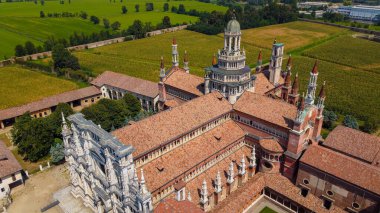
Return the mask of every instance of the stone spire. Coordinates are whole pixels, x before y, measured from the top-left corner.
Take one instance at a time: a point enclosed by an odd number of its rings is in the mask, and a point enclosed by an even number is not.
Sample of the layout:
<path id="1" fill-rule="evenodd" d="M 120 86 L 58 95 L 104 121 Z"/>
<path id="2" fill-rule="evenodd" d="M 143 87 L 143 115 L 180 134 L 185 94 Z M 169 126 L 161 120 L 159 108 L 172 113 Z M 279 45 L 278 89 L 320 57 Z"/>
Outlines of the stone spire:
<path id="1" fill-rule="evenodd" d="M 303 94 L 300 99 L 298 104 L 297 111 L 296 121 L 299 122 L 303 121 L 301 120 L 302 116 L 301 116 L 305 108 L 305 105 L 304 94 Z"/>
<path id="2" fill-rule="evenodd" d="M 244 154 L 241 160 L 241 163 L 239 169 L 240 167 L 239 173 L 240 175 L 244 175 L 246 172 L 245 155 L 244 157 Z"/>
<path id="3" fill-rule="evenodd" d="M 141 173 L 140 186 L 140 193 L 143 195 L 145 195 L 148 191 L 146 187 L 144 174 L 143 169 L 141 169 Z"/>
<path id="4" fill-rule="evenodd" d="M 288 58 L 286 69 L 287 72 L 291 72 L 290 71 L 292 67 L 292 60 L 291 53 Z"/>
<path id="5" fill-rule="evenodd" d="M 315 97 L 315 93 L 317 85 L 318 69 L 318 60 L 316 60 L 313 68 L 311 72 L 310 71 L 310 76 L 308 88 L 305 103 L 306 101 L 306 104 L 310 105 L 314 104 Z"/>
<path id="6" fill-rule="evenodd" d="M 92 170 L 92 160 L 90 154 L 90 143 L 88 137 L 90 137 L 89 133 L 87 133 L 87 138 L 84 142 L 84 146 L 85 158 L 87 164 L 89 168 L 89 170 Z"/>
<path id="7" fill-rule="evenodd" d="M 135 167 L 134 169 L 133 184 L 137 190 L 137 187 L 138 189 L 139 183 L 137 173 L 137 171 Z"/>
<path id="8" fill-rule="evenodd" d="M 227 182 L 231 184 L 232 183 L 234 182 L 234 165 L 232 161 L 229 166 L 229 168 Z"/>
<path id="9" fill-rule="evenodd" d="M 164 64 L 164 60 L 163 56 L 161 56 L 160 63 L 160 81 L 163 82 L 165 77 L 166 77 L 165 67 Z"/>
<path id="10" fill-rule="evenodd" d="M 80 156 L 84 155 L 84 152 L 80 142 L 80 137 L 79 139 L 78 131 L 75 126 L 76 125 L 72 124 L 73 134 L 73 138 L 75 146 L 75 150 L 78 156 Z"/>
<path id="11" fill-rule="evenodd" d="M 190 191 L 188 191 L 187 200 L 192 201 L 192 199 Z"/>
<path id="12" fill-rule="evenodd" d="M 222 187 L 221 189 L 222 185 L 220 171 L 218 171 L 217 174 L 215 182 L 215 192 L 218 193 L 222 191 Z"/>
<path id="13" fill-rule="evenodd" d="M 107 148 L 105 149 L 106 163 L 106 168 L 108 181 L 110 182 L 110 185 L 116 185 L 118 182 L 117 176 L 115 172 L 111 158 L 111 156 Z"/>
<path id="14" fill-rule="evenodd" d="M 251 155 L 249 167 L 253 168 L 254 167 L 256 166 L 256 159 L 255 144 L 252 149 L 252 154 Z"/>
<path id="15" fill-rule="evenodd" d="M 177 43 L 175 38 L 173 38 L 172 47 L 172 64 L 174 67 L 178 67 L 179 65 L 179 63 L 178 59 L 179 59 L 177 47 Z"/>
<path id="16" fill-rule="evenodd" d="M 69 148 L 70 144 L 69 146 L 69 136 L 71 135 L 71 131 L 68 125 L 64 116 L 63 112 L 61 112 L 62 120 L 62 133 L 61 133 L 63 137 L 64 146 L 66 149 Z"/>
<path id="17" fill-rule="evenodd" d="M 200 202 L 203 204 L 207 204 L 208 202 L 208 196 L 207 183 L 205 179 L 204 180 L 202 184 L 201 194 L 201 198 Z"/>
<path id="18" fill-rule="evenodd" d="M 325 96 L 326 98 L 325 91 L 325 81 L 324 81 L 320 91 L 319 96 L 317 107 L 319 108 L 323 108 L 324 106 Z"/>
<path id="19" fill-rule="evenodd" d="M 189 74 L 189 65 L 188 67 L 189 62 L 187 52 L 185 49 L 184 56 L 184 68 L 187 74 L 188 72 Z"/>
<path id="20" fill-rule="evenodd" d="M 257 73 L 261 72 L 262 66 L 262 51 L 260 48 L 260 50 L 257 61 L 256 70 Z"/>
<path id="21" fill-rule="evenodd" d="M 299 86 L 299 84 L 298 73 L 296 73 L 294 81 L 292 87 L 291 94 L 296 95 L 298 94 Z"/>
<path id="22" fill-rule="evenodd" d="M 159 101 L 161 102 L 165 102 L 167 97 L 166 96 L 166 90 L 164 82 L 165 80 L 166 74 L 164 64 L 164 60 L 162 56 L 161 57 L 160 74 L 160 82 L 158 83 L 159 95 Z"/>

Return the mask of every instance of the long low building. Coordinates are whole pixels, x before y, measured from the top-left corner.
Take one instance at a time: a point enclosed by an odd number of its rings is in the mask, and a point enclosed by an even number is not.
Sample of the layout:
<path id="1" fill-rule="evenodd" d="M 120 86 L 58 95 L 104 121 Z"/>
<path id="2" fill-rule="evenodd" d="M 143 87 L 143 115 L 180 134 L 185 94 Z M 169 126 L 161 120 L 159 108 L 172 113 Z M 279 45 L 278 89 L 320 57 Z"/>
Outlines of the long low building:
<path id="1" fill-rule="evenodd" d="M 17 117 L 22 115 L 27 112 L 30 112 L 31 116 L 35 118 L 45 117 L 51 114 L 59 103 L 66 103 L 70 105 L 74 110 L 78 111 L 85 107 L 89 106 L 97 101 L 102 98 L 101 93 L 97 87 L 93 86 L 83 88 L 76 90 L 70 91 L 56 95 L 44 98 L 40 100 L 23 105 L 2 110 L 0 110 L 0 129 L 4 129 L 13 125 Z"/>

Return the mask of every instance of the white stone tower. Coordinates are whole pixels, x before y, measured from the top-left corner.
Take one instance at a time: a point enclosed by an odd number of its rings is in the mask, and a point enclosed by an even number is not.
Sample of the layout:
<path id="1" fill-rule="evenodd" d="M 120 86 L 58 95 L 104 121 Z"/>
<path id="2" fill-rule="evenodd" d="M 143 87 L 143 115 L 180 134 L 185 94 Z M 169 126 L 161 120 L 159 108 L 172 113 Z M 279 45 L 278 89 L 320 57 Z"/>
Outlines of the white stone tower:
<path id="1" fill-rule="evenodd" d="M 275 38 L 272 49 L 272 54 L 270 63 L 269 68 L 270 77 L 269 79 L 271 83 L 275 85 L 275 86 L 279 84 L 279 82 L 281 75 L 282 62 L 283 58 L 284 47 L 283 43 L 277 43 L 276 39 Z"/>
<path id="2" fill-rule="evenodd" d="M 312 105 L 314 104 L 316 88 L 317 86 L 318 68 L 318 61 L 316 61 L 312 70 L 310 73 L 310 77 L 309 82 L 307 93 L 305 101 L 307 105 Z"/>
<path id="3" fill-rule="evenodd" d="M 179 55 L 178 53 L 176 40 L 177 39 L 173 38 L 172 47 L 172 64 L 174 67 L 178 67 L 179 65 Z"/>
<path id="4" fill-rule="evenodd" d="M 240 24 L 233 15 L 233 19 L 229 21 L 225 30 L 224 37 L 224 48 L 218 51 L 217 62 L 215 57 L 213 60 L 212 66 L 205 69 L 206 74 L 205 77 L 205 93 L 217 90 L 222 93 L 224 97 L 228 99 L 231 104 L 235 103 L 237 99 L 245 90 L 249 90 L 253 91 L 254 79 L 250 74 L 251 70 L 245 63 L 246 58 L 245 51 L 241 49 L 241 37 Z"/>

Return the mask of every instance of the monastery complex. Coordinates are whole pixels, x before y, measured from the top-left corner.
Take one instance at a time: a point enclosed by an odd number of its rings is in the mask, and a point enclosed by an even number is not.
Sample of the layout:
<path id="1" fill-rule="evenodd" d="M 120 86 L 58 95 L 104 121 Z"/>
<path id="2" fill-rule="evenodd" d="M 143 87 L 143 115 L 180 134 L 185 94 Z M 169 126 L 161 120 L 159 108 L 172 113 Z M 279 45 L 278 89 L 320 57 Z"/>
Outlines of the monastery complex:
<path id="1" fill-rule="evenodd" d="M 92 86 L 74 92 L 70 95 L 60 94 L 67 99 L 50 98 L 30 105 L 36 106 L 34 115 L 42 117 L 50 113 L 61 100 L 75 107 L 85 107 L 102 98 L 119 99 L 129 92 L 139 99 L 143 108 L 158 113 L 147 118 L 111 132 L 107 132 L 79 113 L 67 117 L 63 115 L 62 133 L 71 181 L 73 195 L 95 212 L 258 212 L 260 205 L 272 205 L 284 212 L 366 212 L 371 213 L 380 211 L 380 138 L 356 130 L 341 126 L 336 127 L 325 140 L 321 136 L 324 105 L 326 97 L 325 83 L 318 82 L 318 61 L 310 69 L 310 77 L 305 96 L 299 94 L 300 87 L 297 73 L 292 73 L 292 57 L 288 58 L 285 71 L 282 67 L 284 44 L 274 41 L 269 66 L 263 67 L 260 51 L 255 74 L 246 64 L 246 54 L 240 45 L 242 36 L 239 23 L 233 18 L 225 28 L 223 48 L 215 53 L 210 67 L 205 68 L 205 74 L 203 78 L 191 74 L 187 52 L 183 54 L 181 66 L 178 45 L 174 38 L 172 44 L 172 65 L 167 70 L 161 57 L 159 84 L 108 71 L 103 73 L 91 82 Z M 12 120 L 30 107 L 22 106 L 1 112 L 2 127 L 12 124 Z M 317 83 L 322 85 L 320 91 L 316 91 Z"/>

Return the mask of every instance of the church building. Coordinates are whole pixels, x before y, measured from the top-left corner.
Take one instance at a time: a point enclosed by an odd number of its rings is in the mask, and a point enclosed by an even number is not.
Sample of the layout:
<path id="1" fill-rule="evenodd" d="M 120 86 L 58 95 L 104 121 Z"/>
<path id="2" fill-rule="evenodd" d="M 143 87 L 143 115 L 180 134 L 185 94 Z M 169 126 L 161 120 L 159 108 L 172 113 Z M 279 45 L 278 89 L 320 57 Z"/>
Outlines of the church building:
<path id="1" fill-rule="evenodd" d="M 246 53 L 240 46 L 242 35 L 239 22 L 233 17 L 226 27 L 224 37 L 224 47 L 213 57 L 211 66 L 205 69 L 204 79 L 190 73 L 187 51 L 183 57 L 183 68 L 180 67 L 178 45 L 174 38 L 172 44 L 172 65 L 167 71 L 161 58 L 159 81 L 151 93 L 143 89 L 134 91 L 134 95 L 140 98 L 145 106 L 159 112 L 154 115 L 109 133 L 79 113 L 63 118 L 62 130 L 66 159 L 69 168 L 73 195 L 95 212 L 232 212 L 258 212 L 260 204 L 267 203 L 286 212 L 380 212 L 380 138 L 339 126 L 324 141 L 321 135 L 326 88 L 323 82 L 320 92 L 316 92 L 319 72 L 317 61 L 312 68 L 306 95 L 299 95 L 300 84 L 296 73 L 292 83 L 292 58 L 288 59 L 286 69 L 282 70 L 284 45 L 275 41 L 269 66 L 263 66 L 260 52 L 255 74 L 246 64 Z M 102 88 L 105 96 L 118 97 L 132 89 L 119 80 L 99 77 L 93 81 Z M 369 151 L 361 142 L 371 147 Z M 118 87 L 112 82 L 118 82 Z"/>

